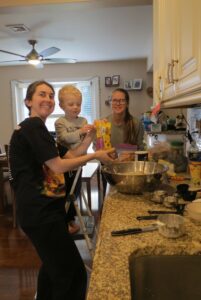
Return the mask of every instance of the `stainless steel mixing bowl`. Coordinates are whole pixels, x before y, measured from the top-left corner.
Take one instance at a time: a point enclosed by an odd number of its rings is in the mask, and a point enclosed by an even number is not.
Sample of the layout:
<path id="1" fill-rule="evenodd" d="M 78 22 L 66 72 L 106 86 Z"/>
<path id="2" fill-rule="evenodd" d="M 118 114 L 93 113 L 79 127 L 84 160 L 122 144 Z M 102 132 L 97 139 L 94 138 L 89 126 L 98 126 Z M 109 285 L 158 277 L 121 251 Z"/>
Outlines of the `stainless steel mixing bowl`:
<path id="1" fill-rule="evenodd" d="M 102 171 L 108 183 L 116 187 L 119 192 L 130 194 L 140 194 L 144 192 L 150 192 L 155 190 L 160 183 L 161 175 L 168 170 L 167 166 L 162 165 L 155 162 L 141 161 L 135 161 L 133 162 L 123 162 L 113 163 L 109 165 L 102 166 Z"/>

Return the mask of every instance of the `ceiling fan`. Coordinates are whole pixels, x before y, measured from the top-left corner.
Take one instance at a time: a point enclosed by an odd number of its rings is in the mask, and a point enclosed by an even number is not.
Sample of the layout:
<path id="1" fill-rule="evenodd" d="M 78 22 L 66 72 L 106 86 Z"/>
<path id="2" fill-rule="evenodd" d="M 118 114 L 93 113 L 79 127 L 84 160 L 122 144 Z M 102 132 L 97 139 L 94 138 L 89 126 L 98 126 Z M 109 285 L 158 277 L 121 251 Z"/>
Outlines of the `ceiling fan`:
<path id="1" fill-rule="evenodd" d="M 28 43 L 32 46 L 32 50 L 26 55 L 22 55 L 8 51 L 4 50 L 0 50 L 0 52 L 1 52 L 17 56 L 23 58 L 23 59 L 14 60 L 10 61 L 0 61 L 0 63 L 13 62 L 27 61 L 28 63 L 40 68 L 43 67 L 43 62 L 63 63 L 75 63 L 76 61 L 75 59 L 55 58 L 47 58 L 50 56 L 60 51 L 60 49 L 56 47 L 50 47 L 38 53 L 35 48 L 35 44 L 38 42 L 35 40 L 28 40 Z"/>

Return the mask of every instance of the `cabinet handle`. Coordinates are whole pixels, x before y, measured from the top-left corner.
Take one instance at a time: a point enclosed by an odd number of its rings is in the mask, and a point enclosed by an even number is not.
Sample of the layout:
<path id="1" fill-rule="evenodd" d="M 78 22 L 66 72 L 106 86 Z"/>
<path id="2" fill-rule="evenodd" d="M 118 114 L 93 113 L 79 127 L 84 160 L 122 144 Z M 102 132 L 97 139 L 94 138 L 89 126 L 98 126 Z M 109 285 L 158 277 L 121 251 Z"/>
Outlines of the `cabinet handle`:
<path id="1" fill-rule="evenodd" d="M 167 74 L 167 80 L 168 84 L 174 83 L 172 81 L 172 63 L 168 63 Z"/>
<path id="2" fill-rule="evenodd" d="M 161 100 L 160 93 L 160 80 L 161 76 L 160 75 L 157 79 L 156 84 L 154 90 L 154 94 L 155 94 L 157 99 L 160 101 Z"/>
<path id="3" fill-rule="evenodd" d="M 163 85 L 162 87 L 163 83 L 162 78 L 161 76 L 158 77 L 159 83 L 159 99 L 162 100 L 163 96 Z"/>
<path id="4" fill-rule="evenodd" d="M 174 70 L 175 64 L 178 64 L 179 60 L 178 59 L 176 60 L 172 59 L 171 66 L 172 64 L 171 73 L 171 78 L 172 82 L 170 83 L 174 83 L 173 84 L 179 80 L 177 79 L 175 79 L 174 76 Z"/>

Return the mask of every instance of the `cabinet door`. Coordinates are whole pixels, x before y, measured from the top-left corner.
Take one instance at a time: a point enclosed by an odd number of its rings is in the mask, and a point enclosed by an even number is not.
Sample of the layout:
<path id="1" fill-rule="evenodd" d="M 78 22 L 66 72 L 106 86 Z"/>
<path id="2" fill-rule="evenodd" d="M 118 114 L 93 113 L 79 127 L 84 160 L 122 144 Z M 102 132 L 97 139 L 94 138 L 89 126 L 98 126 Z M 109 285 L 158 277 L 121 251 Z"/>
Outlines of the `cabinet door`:
<path id="1" fill-rule="evenodd" d="M 179 62 L 177 67 L 178 81 L 176 85 L 176 94 L 178 95 L 185 94 L 194 90 L 198 88 L 201 84 L 201 20 L 201 0 L 178 0 L 179 6 L 178 14 L 177 18 L 179 23 L 178 24 L 178 37 L 179 45 L 177 45 L 178 49 L 177 58 Z"/>
<path id="2" fill-rule="evenodd" d="M 153 100 L 153 104 L 154 106 L 158 104 L 161 100 L 160 82 L 161 78 L 161 67 L 162 61 L 161 57 L 162 49 L 162 44 L 161 37 L 162 37 L 160 24 L 161 20 L 160 18 L 161 16 L 161 8 L 159 0 L 154 0 L 153 10 L 154 14 L 153 34 L 153 41 L 154 46 L 153 57 L 153 95 L 154 93 Z"/>
<path id="3" fill-rule="evenodd" d="M 176 60 L 176 33 L 175 26 L 176 5 L 174 0 L 155 0 L 154 3 L 154 98 L 158 100 L 154 102 L 160 102 L 170 98 L 175 94 L 175 83 L 172 79 L 174 70 L 172 66 Z"/>
<path id="4" fill-rule="evenodd" d="M 164 83 L 163 100 L 169 99 L 175 95 L 175 67 L 177 64 L 177 23 L 176 25 L 177 19 L 177 1 L 173 0 L 163 0 L 164 3 L 163 8 L 163 16 L 162 14 L 163 20 L 164 31 L 163 34 L 163 45 L 164 43 L 163 50 L 163 71 L 162 76 L 164 79 Z"/>
<path id="5" fill-rule="evenodd" d="M 161 102 L 162 108 L 179 107 L 187 107 L 191 105 L 200 104 L 201 94 L 201 0 L 154 0 L 154 11 L 157 12 L 154 16 L 154 27 L 156 33 L 154 39 L 154 63 L 157 63 L 154 67 L 154 87 L 156 99 Z"/>
<path id="6" fill-rule="evenodd" d="M 163 99 L 164 85 L 164 70 L 163 72 L 165 62 L 164 59 L 164 7 L 165 1 L 163 0 L 154 0 L 154 29 L 153 27 L 154 35 L 154 67 L 154 105 L 158 104 Z"/>

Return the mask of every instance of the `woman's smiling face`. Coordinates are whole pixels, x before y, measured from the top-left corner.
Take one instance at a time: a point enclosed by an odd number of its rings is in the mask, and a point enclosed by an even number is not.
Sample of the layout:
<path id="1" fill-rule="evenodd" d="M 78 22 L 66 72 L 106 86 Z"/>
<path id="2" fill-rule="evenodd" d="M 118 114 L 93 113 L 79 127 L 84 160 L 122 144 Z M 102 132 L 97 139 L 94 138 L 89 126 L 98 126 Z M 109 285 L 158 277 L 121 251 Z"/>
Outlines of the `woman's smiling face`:
<path id="1" fill-rule="evenodd" d="M 112 105 L 112 109 L 113 113 L 119 114 L 124 113 L 128 105 L 127 104 L 126 97 L 125 99 L 125 94 L 123 92 L 119 91 L 115 91 L 114 93 L 113 91 L 112 98 L 112 102 L 111 100 Z"/>
<path id="2" fill-rule="evenodd" d="M 43 84 L 37 86 L 31 98 L 32 99 L 26 99 L 25 102 L 28 107 L 29 107 L 30 111 L 30 116 L 33 117 L 37 116 L 41 118 L 44 122 L 48 116 L 53 112 L 55 105 L 54 95 L 54 91 L 47 85 L 43 83 Z"/>

